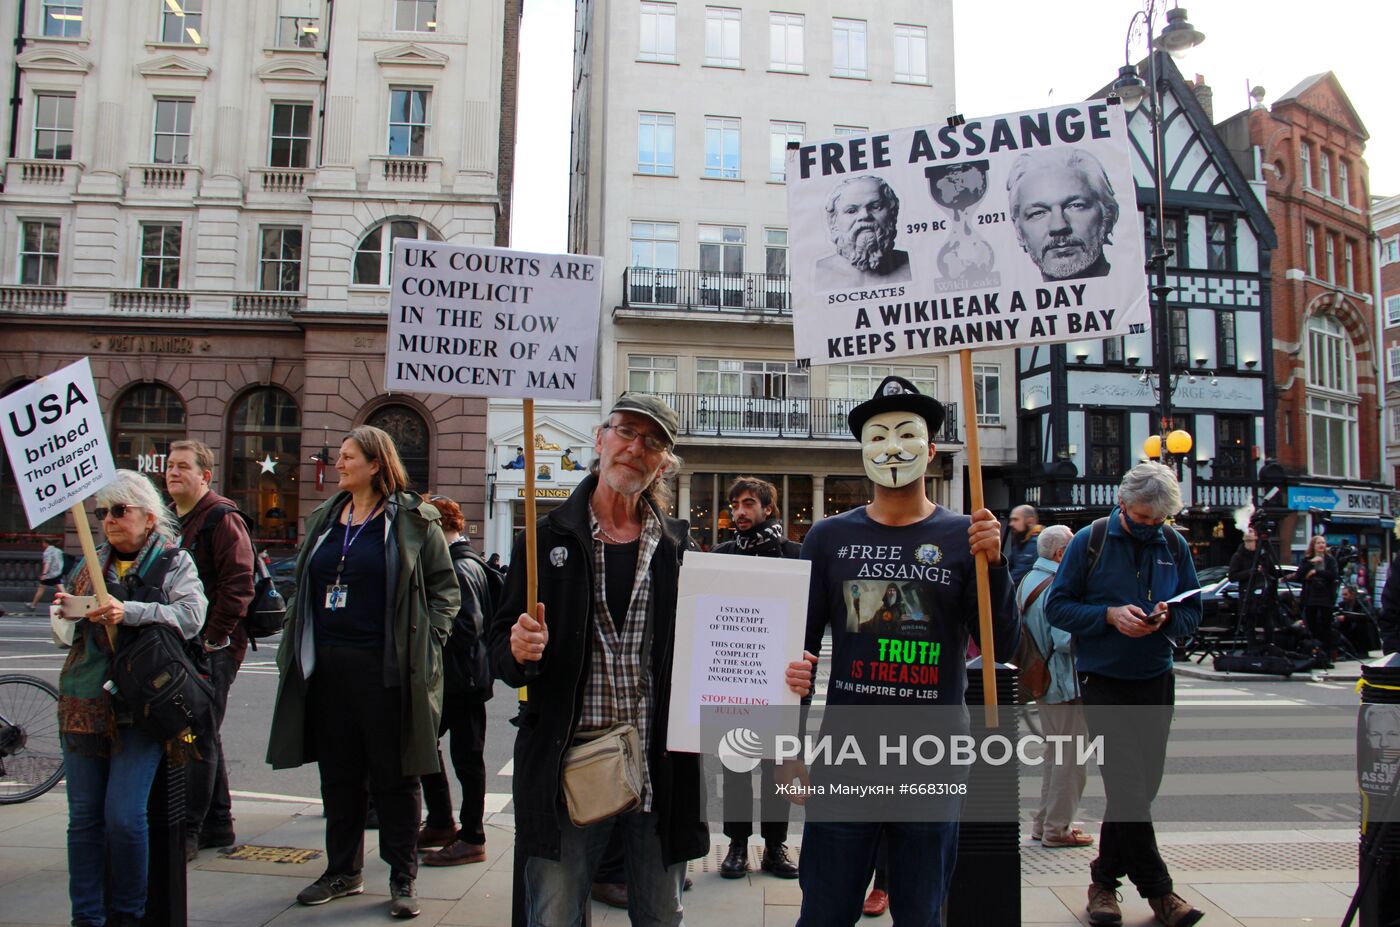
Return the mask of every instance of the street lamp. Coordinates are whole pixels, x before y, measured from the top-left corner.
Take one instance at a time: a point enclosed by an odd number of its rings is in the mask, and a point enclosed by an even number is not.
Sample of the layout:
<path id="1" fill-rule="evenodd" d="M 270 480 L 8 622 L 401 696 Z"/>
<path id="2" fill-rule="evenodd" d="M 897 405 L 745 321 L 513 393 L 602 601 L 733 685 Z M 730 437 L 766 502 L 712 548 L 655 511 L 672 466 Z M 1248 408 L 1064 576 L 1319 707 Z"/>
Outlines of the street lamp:
<path id="1" fill-rule="evenodd" d="M 1149 261 L 1153 269 L 1152 304 L 1160 421 L 1158 432 L 1163 463 L 1170 466 L 1173 453 L 1168 436 L 1172 430 L 1171 396 L 1173 388 L 1168 299 L 1172 289 L 1166 282 L 1166 264 L 1172 253 L 1166 247 L 1165 227 L 1163 130 L 1162 115 L 1163 79 L 1159 72 L 1156 56 L 1158 47 L 1177 58 L 1204 40 L 1204 34 L 1195 29 L 1186 19 L 1186 11 L 1177 6 L 1165 11 L 1166 25 L 1160 37 L 1154 39 L 1153 31 L 1158 9 L 1157 0 L 1148 0 L 1130 22 L 1125 41 L 1125 63 L 1111 89 L 1130 114 L 1147 102 L 1152 134 L 1152 171 L 1155 187 L 1157 236 Z M 1131 59 L 1132 40 L 1140 22 L 1146 34 L 1148 51 L 1148 80 L 1144 83 Z"/>

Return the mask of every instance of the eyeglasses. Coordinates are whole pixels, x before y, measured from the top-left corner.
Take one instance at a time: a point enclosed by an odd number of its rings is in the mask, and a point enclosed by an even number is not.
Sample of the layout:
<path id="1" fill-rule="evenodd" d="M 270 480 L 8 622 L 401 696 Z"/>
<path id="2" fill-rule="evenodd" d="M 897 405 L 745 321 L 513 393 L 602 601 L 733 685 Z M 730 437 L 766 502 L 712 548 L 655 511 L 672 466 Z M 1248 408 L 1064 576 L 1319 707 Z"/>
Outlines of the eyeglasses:
<path id="1" fill-rule="evenodd" d="M 667 443 L 653 436 L 643 433 L 632 427 L 624 424 L 610 424 L 602 426 L 604 430 L 610 429 L 625 442 L 630 444 L 640 437 L 646 449 L 653 452 L 659 452 L 664 450 L 668 447 Z"/>
<path id="2" fill-rule="evenodd" d="M 144 507 L 138 505 L 124 504 L 116 504 L 110 507 L 95 507 L 94 514 L 98 521 L 104 521 L 109 514 L 116 519 L 120 519 L 124 517 L 129 509 L 140 509 Z"/>

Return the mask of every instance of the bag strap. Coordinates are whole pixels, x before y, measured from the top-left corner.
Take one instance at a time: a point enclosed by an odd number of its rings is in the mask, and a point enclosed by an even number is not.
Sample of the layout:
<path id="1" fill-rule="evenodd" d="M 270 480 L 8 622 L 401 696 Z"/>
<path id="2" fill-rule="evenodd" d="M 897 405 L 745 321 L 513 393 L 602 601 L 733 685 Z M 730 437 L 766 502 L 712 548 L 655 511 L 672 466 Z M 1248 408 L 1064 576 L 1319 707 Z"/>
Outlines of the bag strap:
<path id="1" fill-rule="evenodd" d="M 1028 611 L 1039 596 L 1053 581 L 1055 577 L 1052 575 L 1047 577 L 1034 588 L 1022 606 L 1022 613 Z"/>
<path id="2" fill-rule="evenodd" d="M 1086 581 L 1092 574 L 1098 562 L 1106 540 L 1108 528 L 1108 516 L 1103 516 L 1095 520 L 1092 524 L 1089 538 L 1088 555 L 1088 568 L 1085 574 Z"/>

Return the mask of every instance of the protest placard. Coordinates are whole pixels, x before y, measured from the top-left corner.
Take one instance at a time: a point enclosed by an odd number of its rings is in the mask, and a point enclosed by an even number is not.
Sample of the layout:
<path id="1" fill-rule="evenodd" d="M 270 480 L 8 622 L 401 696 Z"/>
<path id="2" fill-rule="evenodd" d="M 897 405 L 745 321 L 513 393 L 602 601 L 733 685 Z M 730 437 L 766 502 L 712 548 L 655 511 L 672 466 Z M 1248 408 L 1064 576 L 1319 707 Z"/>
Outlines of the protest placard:
<path id="1" fill-rule="evenodd" d="M 116 474 L 88 358 L 83 358 L 0 399 L 0 427 L 17 487 L 31 528 L 78 504 L 114 480 Z"/>
<path id="2" fill-rule="evenodd" d="M 587 256 L 532 253 L 400 238 L 394 245 L 385 382 L 386 390 L 507 398 L 587 400 L 591 398 L 601 296 L 601 258 Z"/>
<path id="3" fill-rule="evenodd" d="M 1129 141 L 1123 107 L 1100 100 L 944 125 L 925 126 L 804 144 L 788 150 L 786 160 L 795 356 L 820 364 L 1096 338 L 1145 331 L 1149 325 L 1143 237 L 1129 158 Z"/>
<path id="4" fill-rule="evenodd" d="M 759 707 L 797 705 L 800 699 L 786 684 L 786 665 L 800 658 L 804 641 L 811 565 L 810 561 L 689 552 L 686 556 L 679 579 L 667 749 L 685 752 L 702 751 L 701 710 L 721 708 L 740 720 Z"/>

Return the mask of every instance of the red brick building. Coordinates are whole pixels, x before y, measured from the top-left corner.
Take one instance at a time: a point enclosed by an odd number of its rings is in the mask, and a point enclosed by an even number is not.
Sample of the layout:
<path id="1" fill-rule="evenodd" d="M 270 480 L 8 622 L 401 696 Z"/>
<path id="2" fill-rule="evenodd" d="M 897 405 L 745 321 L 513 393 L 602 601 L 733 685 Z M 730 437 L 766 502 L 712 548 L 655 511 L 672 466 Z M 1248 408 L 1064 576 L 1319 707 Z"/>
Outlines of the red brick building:
<path id="1" fill-rule="evenodd" d="M 1372 292 L 1368 171 L 1363 155 L 1368 132 L 1334 73 L 1311 75 L 1267 107 L 1256 107 L 1221 124 L 1232 137 L 1232 149 L 1263 200 L 1280 239 L 1272 263 L 1274 369 L 1278 459 L 1287 474 L 1287 506 L 1298 514 L 1284 526 L 1295 550 L 1302 548 L 1309 534 L 1324 530 L 1335 544 L 1348 539 L 1367 551 L 1371 569 L 1387 550 L 1384 520 L 1389 514 L 1378 422 L 1381 376 L 1376 349 L 1375 305 Z"/>

